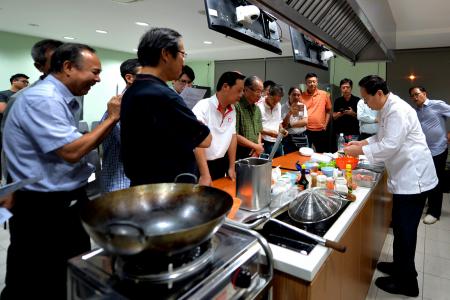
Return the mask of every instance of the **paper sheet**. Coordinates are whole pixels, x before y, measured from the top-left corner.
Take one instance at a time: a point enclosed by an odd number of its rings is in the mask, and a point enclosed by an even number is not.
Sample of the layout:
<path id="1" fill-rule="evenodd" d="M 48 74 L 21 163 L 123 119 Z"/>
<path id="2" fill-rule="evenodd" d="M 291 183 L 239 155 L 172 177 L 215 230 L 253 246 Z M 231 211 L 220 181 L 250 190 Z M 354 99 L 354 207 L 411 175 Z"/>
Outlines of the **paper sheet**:
<path id="1" fill-rule="evenodd" d="M 39 177 L 34 177 L 14 182 L 0 187 L 0 198 L 7 196 L 20 189 L 27 185 L 32 184 L 41 180 L 43 176 L 37 176 Z"/>
<path id="2" fill-rule="evenodd" d="M 203 99 L 203 98 L 207 91 L 206 89 L 201 89 L 189 87 L 185 87 L 181 93 L 180 95 L 184 100 L 187 106 L 188 106 L 191 110 L 199 100 Z"/>

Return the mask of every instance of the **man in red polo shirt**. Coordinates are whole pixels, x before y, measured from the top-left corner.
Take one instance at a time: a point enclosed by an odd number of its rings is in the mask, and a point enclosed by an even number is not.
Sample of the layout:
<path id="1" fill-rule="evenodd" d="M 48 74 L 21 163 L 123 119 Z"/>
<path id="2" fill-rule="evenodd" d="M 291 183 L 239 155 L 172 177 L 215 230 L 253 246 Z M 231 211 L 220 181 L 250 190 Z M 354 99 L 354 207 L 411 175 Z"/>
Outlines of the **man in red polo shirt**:
<path id="1" fill-rule="evenodd" d="M 302 93 L 301 98 L 302 103 L 304 103 L 307 109 L 308 117 L 308 121 L 306 133 L 310 146 L 314 145 L 316 152 L 329 152 L 329 143 L 326 131 L 330 118 L 332 107 L 330 97 L 328 93 L 317 88 L 318 84 L 318 78 L 316 74 L 312 73 L 307 73 L 305 77 L 305 82 L 308 89 Z"/>

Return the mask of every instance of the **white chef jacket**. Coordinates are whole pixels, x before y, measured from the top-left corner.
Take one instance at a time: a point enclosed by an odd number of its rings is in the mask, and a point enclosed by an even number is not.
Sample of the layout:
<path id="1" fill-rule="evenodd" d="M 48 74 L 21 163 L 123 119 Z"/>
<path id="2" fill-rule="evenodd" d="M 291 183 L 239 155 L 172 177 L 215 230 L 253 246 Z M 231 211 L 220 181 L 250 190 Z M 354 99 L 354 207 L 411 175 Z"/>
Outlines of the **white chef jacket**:
<path id="1" fill-rule="evenodd" d="M 219 103 L 215 93 L 212 97 L 200 100 L 192 109 L 198 120 L 205 124 L 210 130 L 212 137 L 212 139 L 210 147 L 205 149 L 206 159 L 209 160 L 215 160 L 224 157 L 230 145 L 233 136 L 236 132 L 236 113 L 234 105 L 230 105 L 223 116 L 219 109 Z"/>
<path id="2" fill-rule="evenodd" d="M 437 185 L 438 181 L 432 157 L 415 111 L 410 105 L 400 98 L 392 93 L 389 93 L 387 101 L 379 113 L 379 129 L 376 135 L 367 139 L 369 144 L 362 148 L 365 155 L 371 163 L 384 162 L 388 173 L 388 190 L 394 194 L 418 194 L 429 190 L 433 188 Z"/>
<path id="3" fill-rule="evenodd" d="M 281 104 L 279 103 L 276 104 L 273 109 L 270 108 L 268 104 L 264 101 L 265 102 L 258 103 L 257 105 L 260 109 L 262 116 L 262 126 L 264 130 L 269 130 L 279 132 L 279 128 L 281 123 L 282 123 L 281 114 Z M 262 135 L 262 139 L 271 142 L 275 142 L 276 138 L 266 135 Z"/>
<path id="4" fill-rule="evenodd" d="M 376 123 L 376 119 L 378 115 L 377 111 L 371 109 L 365 104 L 363 99 L 360 99 L 357 105 L 357 119 L 359 120 L 360 132 L 361 133 L 372 134 L 376 134 L 378 130 L 378 123 Z"/>

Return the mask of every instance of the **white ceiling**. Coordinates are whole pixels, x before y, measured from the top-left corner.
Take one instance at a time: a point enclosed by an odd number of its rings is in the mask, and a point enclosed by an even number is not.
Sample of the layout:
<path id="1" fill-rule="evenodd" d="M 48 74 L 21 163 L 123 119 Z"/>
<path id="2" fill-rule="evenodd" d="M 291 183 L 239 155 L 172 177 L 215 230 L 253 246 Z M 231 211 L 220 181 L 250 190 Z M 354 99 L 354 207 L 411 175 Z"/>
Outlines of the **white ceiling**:
<path id="1" fill-rule="evenodd" d="M 135 25 L 137 21 L 148 23 L 153 26 L 174 28 L 183 35 L 185 47 L 189 55 L 188 59 L 197 59 L 218 60 L 244 58 L 272 57 L 277 55 L 245 43 L 224 36 L 224 35 L 208 29 L 203 0 L 143 0 L 129 4 L 121 4 L 111 0 L 1 0 L 0 5 L 0 31 L 4 31 L 41 37 L 64 40 L 63 36 L 71 36 L 76 38 L 74 42 L 86 43 L 94 47 L 99 47 L 133 53 L 141 36 L 148 28 Z M 450 46 L 450 2 L 446 0 L 388 0 L 397 26 L 397 49 Z M 282 46 L 284 56 L 293 55 L 286 26 L 281 23 L 283 39 Z M 94 31 L 98 29 L 108 31 L 108 34 L 99 34 Z M 204 40 L 213 41 L 213 45 L 204 45 Z"/>

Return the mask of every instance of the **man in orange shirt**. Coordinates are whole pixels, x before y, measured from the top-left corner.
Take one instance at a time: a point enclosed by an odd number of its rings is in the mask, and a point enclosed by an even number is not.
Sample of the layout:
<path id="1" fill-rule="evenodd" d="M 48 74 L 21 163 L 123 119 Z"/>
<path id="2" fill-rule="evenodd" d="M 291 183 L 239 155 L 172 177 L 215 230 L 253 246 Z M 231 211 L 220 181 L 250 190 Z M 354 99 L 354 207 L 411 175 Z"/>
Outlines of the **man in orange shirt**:
<path id="1" fill-rule="evenodd" d="M 307 73 L 305 77 L 305 81 L 307 88 L 307 90 L 301 94 L 301 100 L 305 105 L 307 109 L 308 121 L 306 133 L 310 146 L 314 145 L 316 152 L 329 152 L 329 143 L 326 131 L 330 119 L 332 107 L 330 97 L 328 93 L 317 88 L 318 82 L 318 78 L 316 74 L 312 73 Z"/>

